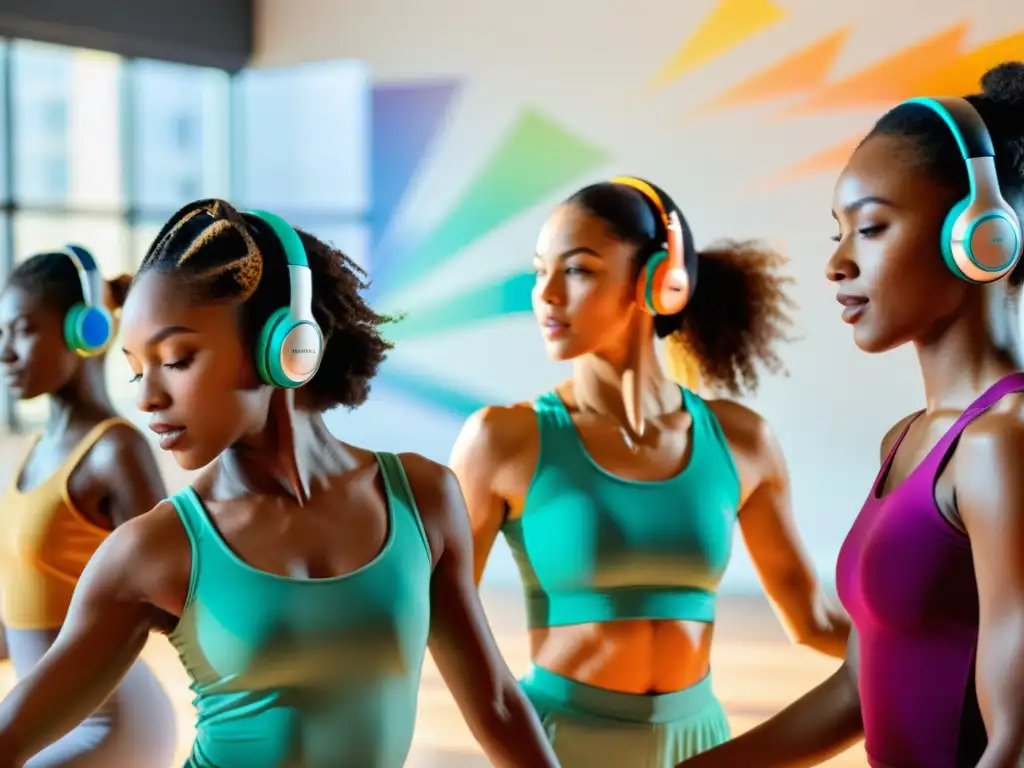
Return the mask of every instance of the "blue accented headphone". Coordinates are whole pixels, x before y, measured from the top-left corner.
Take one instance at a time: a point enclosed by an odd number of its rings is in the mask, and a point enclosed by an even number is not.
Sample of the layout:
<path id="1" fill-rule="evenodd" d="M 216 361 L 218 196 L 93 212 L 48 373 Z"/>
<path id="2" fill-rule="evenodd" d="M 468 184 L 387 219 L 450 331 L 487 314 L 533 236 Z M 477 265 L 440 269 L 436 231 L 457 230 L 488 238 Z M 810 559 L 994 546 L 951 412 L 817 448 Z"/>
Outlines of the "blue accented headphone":
<path id="1" fill-rule="evenodd" d="M 256 367 L 261 379 L 268 385 L 285 388 L 297 388 L 307 383 L 317 372 L 323 357 L 323 334 L 312 312 L 313 286 L 312 275 L 305 250 L 299 235 L 284 219 L 265 211 L 251 211 L 248 213 L 266 223 L 281 245 L 288 265 L 290 296 L 290 305 L 274 311 L 261 330 L 255 348 Z"/>
<path id="2" fill-rule="evenodd" d="M 914 98 L 897 106 L 918 105 L 929 109 L 943 119 L 953 135 L 965 162 L 970 184 L 970 194 L 950 210 L 945 220 L 940 240 L 944 259 L 947 265 L 958 277 L 973 283 L 991 283 L 1008 274 L 1019 261 L 1022 251 L 1022 231 L 1018 216 L 1002 195 L 996 172 L 994 147 L 986 125 L 974 106 L 963 98 Z"/>
<path id="3" fill-rule="evenodd" d="M 88 250 L 80 246 L 68 244 L 60 251 L 68 256 L 76 268 L 81 284 L 83 301 L 72 306 L 65 317 L 63 329 L 65 342 L 69 349 L 83 357 L 91 357 L 102 353 L 113 337 L 114 322 L 111 313 L 103 306 L 103 280 L 93 256 Z"/>

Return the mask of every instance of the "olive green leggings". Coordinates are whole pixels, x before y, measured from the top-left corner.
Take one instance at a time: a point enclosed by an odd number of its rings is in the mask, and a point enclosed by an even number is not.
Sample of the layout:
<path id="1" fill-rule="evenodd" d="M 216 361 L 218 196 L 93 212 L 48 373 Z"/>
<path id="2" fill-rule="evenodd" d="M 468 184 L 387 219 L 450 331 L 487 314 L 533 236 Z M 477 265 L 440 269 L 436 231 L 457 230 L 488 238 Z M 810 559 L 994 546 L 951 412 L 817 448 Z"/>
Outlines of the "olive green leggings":
<path id="1" fill-rule="evenodd" d="M 562 768 L 673 768 L 683 760 L 727 741 L 731 735 L 723 708 L 713 694 L 710 675 L 691 687 L 674 693 L 655 695 L 638 695 L 621 693 L 585 685 L 535 666 L 520 682 L 525 693 L 536 709 Z"/>

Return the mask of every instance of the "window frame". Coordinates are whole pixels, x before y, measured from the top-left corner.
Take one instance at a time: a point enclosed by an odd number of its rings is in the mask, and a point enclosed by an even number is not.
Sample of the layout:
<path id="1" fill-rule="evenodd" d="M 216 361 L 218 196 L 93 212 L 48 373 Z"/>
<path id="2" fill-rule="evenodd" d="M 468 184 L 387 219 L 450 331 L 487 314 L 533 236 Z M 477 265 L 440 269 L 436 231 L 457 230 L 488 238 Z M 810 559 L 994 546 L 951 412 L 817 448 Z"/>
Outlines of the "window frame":
<path id="1" fill-rule="evenodd" d="M 110 208 L 93 208 L 72 203 L 38 204 L 19 200 L 15 184 L 17 170 L 14 143 L 15 108 L 13 103 L 14 77 L 12 62 L 17 38 L 0 37 L 0 60 L 3 64 L 0 79 L 0 103 L 2 126 L 0 140 L 0 156 L 4 161 L 1 178 L 7 192 L 0 196 L 0 286 L 16 263 L 16 218 L 21 213 L 108 219 L 120 218 L 128 233 L 129 248 L 134 250 L 137 228 L 152 222 L 154 218 L 171 216 L 173 210 L 161 211 L 147 206 L 140 200 L 136 182 L 136 149 L 139 131 L 135 118 L 135 91 L 133 85 L 138 57 L 120 56 L 119 99 L 120 147 L 123 205 Z M 228 147 L 227 190 L 231 199 L 236 199 L 243 188 L 244 179 L 242 162 L 244 155 L 241 138 L 244 134 L 241 79 L 245 70 L 228 72 L 228 105 L 226 130 Z M 369 226 L 373 200 L 371 188 L 365 211 L 335 209 L 280 211 L 281 216 L 326 220 L 336 225 Z M 0 434 L 21 435 L 27 426 L 20 417 L 18 404 L 6 387 L 0 387 Z M 75 46 L 62 46 L 74 51 Z"/>

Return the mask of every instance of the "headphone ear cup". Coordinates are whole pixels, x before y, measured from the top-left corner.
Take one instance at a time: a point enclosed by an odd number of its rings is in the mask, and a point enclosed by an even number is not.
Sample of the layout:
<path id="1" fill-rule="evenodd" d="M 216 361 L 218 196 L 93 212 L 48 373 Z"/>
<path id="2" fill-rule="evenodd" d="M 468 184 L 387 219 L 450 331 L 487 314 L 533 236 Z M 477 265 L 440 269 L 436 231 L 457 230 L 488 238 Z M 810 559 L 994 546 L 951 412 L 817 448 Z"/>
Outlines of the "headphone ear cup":
<path id="1" fill-rule="evenodd" d="M 85 358 L 102 352 L 112 339 L 113 321 L 109 312 L 104 308 L 78 303 L 73 306 L 65 316 L 63 329 L 65 342 L 70 350 Z"/>
<path id="2" fill-rule="evenodd" d="M 316 324 L 295 319 L 288 308 L 280 308 L 274 312 L 264 325 L 257 339 L 254 352 L 257 370 L 264 383 L 281 388 L 298 388 L 307 383 L 317 373 L 323 354 L 323 334 Z"/>
<path id="3" fill-rule="evenodd" d="M 963 199 L 953 206 L 945 218 L 940 236 L 940 246 L 943 259 L 948 269 L 958 278 L 964 280 L 969 280 L 957 263 L 953 249 L 953 234 L 957 221 L 966 210 L 970 202 L 970 197 Z M 964 246 L 969 252 L 970 244 L 965 242 Z"/>
<path id="4" fill-rule="evenodd" d="M 636 300 L 640 307 L 649 314 L 654 315 L 658 314 L 656 306 L 657 285 L 659 278 L 659 273 L 667 261 L 668 255 L 666 251 L 660 250 L 653 253 L 646 261 L 639 274 L 636 289 Z"/>
<path id="5" fill-rule="evenodd" d="M 281 354 L 281 346 L 279 340 L 286 338 L 287 332 L 281 333 L 280 329 L 289 327 L 290 310 L 286 307 L 274 311 L 262 327 L 255 343 L 254 355 L 257 371 L 262 381 L 267 385 L 281 387 L 288 387 L 293 386 L 285 374 L 280 364 Z"/>

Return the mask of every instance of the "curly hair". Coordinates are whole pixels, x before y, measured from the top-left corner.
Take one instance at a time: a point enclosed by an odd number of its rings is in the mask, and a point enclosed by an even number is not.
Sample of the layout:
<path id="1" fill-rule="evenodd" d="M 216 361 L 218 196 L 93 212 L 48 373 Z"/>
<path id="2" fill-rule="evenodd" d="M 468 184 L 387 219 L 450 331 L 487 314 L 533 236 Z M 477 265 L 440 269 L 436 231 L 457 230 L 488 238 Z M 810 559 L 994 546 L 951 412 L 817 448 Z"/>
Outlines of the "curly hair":
<path id="1" fill-rule="evenodd" d="M 173 215 L 160 231 L 143 260 L 135 279 L 151 270 L 172 272 L 183 281 L 183 287 L 197 304 L 230 301 L 242 303 L 242 322 L 245 342 L 251 347 L 271 313 L 289 302 L 289 279 L 283 247 L 265 221 L 251 214 L 242 214 L 224 200 L 208 199 L 190 203 Z M 354 408 L 366 401 L 370 391 L 370 383 L 392 346 L 381 334 L 381 326 L 392 319 L 375 312 L 361 295 L 368 286 L 365 272 L 345 254 L 305 232 L 296 229 L 304 247 L 313 277 L 313 313 L 324 335 L 324 355 L 318 372 L 304 387 L 314 410 L 325 411 L 340 406 Z"/>
<path id="2" fill-rule="evenodd" d="M 785 371 L 776 346 L 790 340 L 791 310 L 796 307 L 785 290 L 794 280 L 780 273 L 786 259 L 769 248 L 756 242 L 722 241 L 697 252 L 695 263 L 696 285 L 685 310 L 675 315 L 654 317 L 655 334 L 666 341 L 672 375 L 688 387 L 698 382 L 715 392 L 737 397 L 757 391 L 760 368 L 776 374 Z M 615 236 L 638 247 L 636 269 L 637 276 L 656 244 L 665 241 L 660 224 L 644 195 L 631 187 L 605 181 L 584 188 L 567 199 L 603 221 Z M 684 237 L 689 243 L 693 239 L 684 220 Z M 671 207 L 671 200 L 658 190 Z"/>
<path id="3" fill-rule="evenodd" d="M 997 174 L 1003 196 L 1024 222 L 1024 62 L 1006 62 L 991 69 L 981 79 L 981 93 L 965 96 L 982 118 L 993 141 Z M 949 188 L 951 196 L 959 200 L 969 195 L 969 181 L 964 161 L 955 139 L 944 121 L 930 109 L 917 105 L 901 105 L 882 116 L 861 143 L 880 135 L 905 137 L 909 140 L 902 160 L 915 170 L 921 169 L 931 174 L 941 184 Z M 1009 276 L 1009 284 L 1017 289 L 1024 281 L 1023 259 Z"/>

